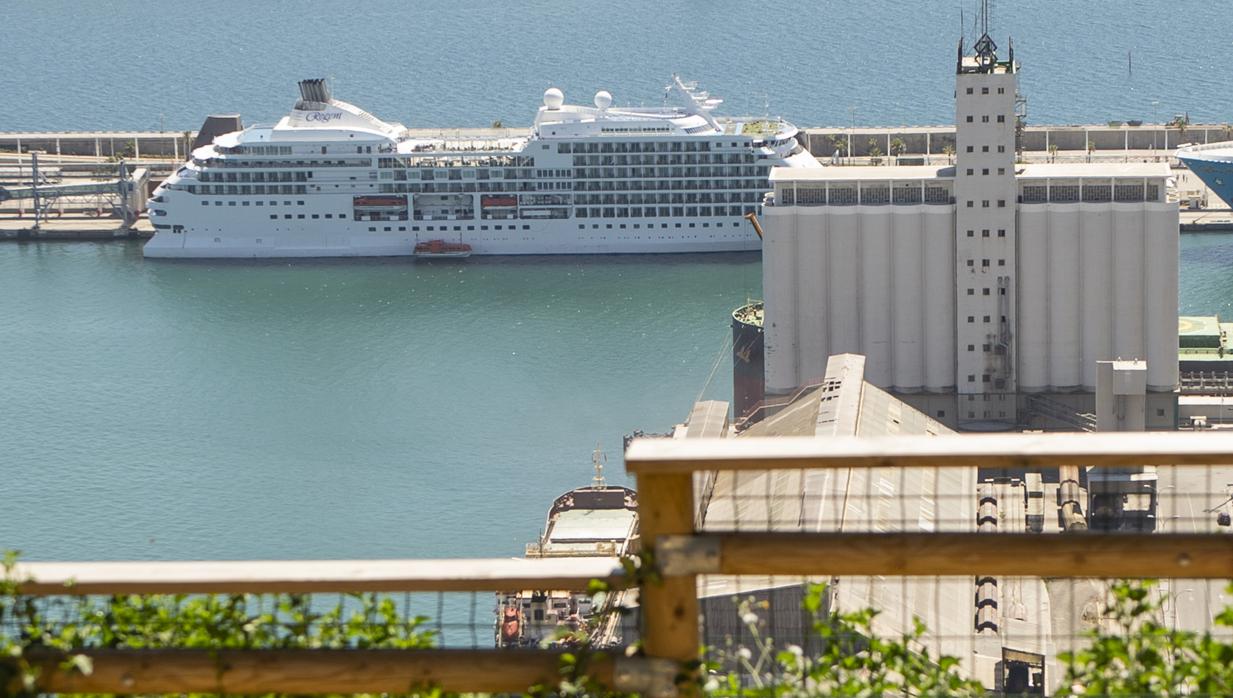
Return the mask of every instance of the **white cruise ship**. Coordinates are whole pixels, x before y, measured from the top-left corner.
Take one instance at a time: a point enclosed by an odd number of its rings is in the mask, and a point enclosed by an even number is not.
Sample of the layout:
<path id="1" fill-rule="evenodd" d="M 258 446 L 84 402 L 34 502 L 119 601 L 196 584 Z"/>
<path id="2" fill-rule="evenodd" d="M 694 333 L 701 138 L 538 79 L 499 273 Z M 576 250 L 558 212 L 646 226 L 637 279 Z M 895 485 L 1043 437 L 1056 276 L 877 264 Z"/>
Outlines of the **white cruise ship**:
<path id="1" fill-rule="evenodd" d="M 797 127 L 776 118 L 717 118 L 711 112 L 721 101 L 674 77 L 668 93 L 680 106 L 617 108 L 608 92 L 596 93 L 593 107 L 566 105 L 560 89 L 547 90 L 528 137 L 482 139 L 414 138 L 402 124 L 384 122 L 358 107 L 332 98 L 323 79 L 300 81 L 301 99 L 276 125 L 258 125 L 220 136 L 192 153 L 192 157 L 156 190 L 147 207 L 156 234 L 144 247 L 145 257 L 236 258 L 417 255 L 436 256 L 738 251 L 757 249 L 760 242 L 743 215 L 759 211 L 772 165 L 818 167 L 818 162 L 796 142 Z"/>

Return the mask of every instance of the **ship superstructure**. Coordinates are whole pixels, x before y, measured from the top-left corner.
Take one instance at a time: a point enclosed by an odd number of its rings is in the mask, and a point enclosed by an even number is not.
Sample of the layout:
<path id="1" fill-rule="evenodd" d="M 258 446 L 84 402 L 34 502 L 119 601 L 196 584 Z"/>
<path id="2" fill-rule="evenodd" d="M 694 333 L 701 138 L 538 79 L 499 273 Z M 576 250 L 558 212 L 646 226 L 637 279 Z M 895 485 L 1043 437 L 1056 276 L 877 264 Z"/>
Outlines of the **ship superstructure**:
<path id="1" fill-rule="evenodd" d="M 156 190 L 148 205 L 156 234 L 145 246 L 145 256 L 183 258 L 411 255 L 436 240 L 474 254 L 556 254 L 736 251 L 758 249 L 759 241 L 742 216 L 759 211 L 771 166 L 818 167 L 817 161 L 797 143 L 797 127 L 777 118 L 717 118 L 712 112 L 721 101 L 674 76 L 665 99 L 680 104 L 657 107 L 616 107 L 607 91 L 596 93 L 593 106 L 569 105 L 556 87 L 546 91 L 529 136 L 479 139 L 415 138 L 400 124 L 386 122 L 353 105 L 332 98 L 324 79 L 300 81 L 301 96 L 290 113 L 273 125 L 259 125 L 220 136 L 201 148 Z"/>

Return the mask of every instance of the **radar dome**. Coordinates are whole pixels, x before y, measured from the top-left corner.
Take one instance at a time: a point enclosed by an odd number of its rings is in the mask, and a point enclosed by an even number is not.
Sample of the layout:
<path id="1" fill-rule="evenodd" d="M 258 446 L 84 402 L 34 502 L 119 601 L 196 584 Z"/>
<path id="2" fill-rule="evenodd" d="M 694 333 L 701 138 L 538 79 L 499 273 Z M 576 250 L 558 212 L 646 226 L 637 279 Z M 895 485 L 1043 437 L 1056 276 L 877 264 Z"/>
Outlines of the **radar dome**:
<path id="1" fill-rule="evenodd" d="M 612 95 L 607 91 L 602 90 L 596 93 L 594 100 L 596 107 L 602 110 L 606 109 L 612 104 Z"/>
<path id="2" fill-rule="evenodd" d="M 559 88 L 552 87 L 545 91 L 543 97 L 544 106 L 549 109 L 558 109 L 562 106 L 564 99 L 563 93 Z"/>

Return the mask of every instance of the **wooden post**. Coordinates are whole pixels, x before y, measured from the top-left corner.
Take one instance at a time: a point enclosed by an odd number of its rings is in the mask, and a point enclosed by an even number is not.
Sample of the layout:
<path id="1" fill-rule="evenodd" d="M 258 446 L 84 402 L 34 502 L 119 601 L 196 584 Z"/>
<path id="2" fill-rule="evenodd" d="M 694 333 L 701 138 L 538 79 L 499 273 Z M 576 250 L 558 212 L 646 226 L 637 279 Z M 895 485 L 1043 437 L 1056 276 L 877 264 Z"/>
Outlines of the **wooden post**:
<path id="1" fill-rule="evenodd" d="M 661 582 L 644 583 L 640 590 L 643 646 L 650 657 L 668 659 L 683 663 L 695 661 L 699 658 L 700 642 L 696 576 L 688 575 L 663 575 Z M 693 477 L 691 472 L 657 474 L 653 472 L 642 472 L 636 477 L 639 500 L 639 528 L 644 547 L 654 552 L 660 535 L 693 535 L 694 507 Z"/>

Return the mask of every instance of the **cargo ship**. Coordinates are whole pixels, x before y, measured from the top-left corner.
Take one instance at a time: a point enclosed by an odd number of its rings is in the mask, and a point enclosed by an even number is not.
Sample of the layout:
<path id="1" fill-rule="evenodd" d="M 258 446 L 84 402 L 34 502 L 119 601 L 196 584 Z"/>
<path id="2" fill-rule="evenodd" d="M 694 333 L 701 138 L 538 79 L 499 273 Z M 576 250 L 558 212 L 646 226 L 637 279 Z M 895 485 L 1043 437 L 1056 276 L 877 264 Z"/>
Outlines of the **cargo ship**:
<path id="1" fill-rule="evenodd" d="M 633 489 L 607 485 L 603 475 L 604 458 L 597 448 L 593 456 L 595 474 L 590 486 L 573 489 L 556 498 L 548 512 L 543 533 L 538 541 L 526 546 L 526 558 L 609 557 L 617 559 L 635 551 L 638 529 L 637 495 Z M 594 646 L 609 646 L 620 642 L 621 629 L 616 609 L 624 605 L 626 592 L 599 593 L 593 596 L 587 592 L 556 590 L 517 590 L 498 594 L 497 611 L 496 646 L 506 648 L 572 643 L 583 632 Z"/>

